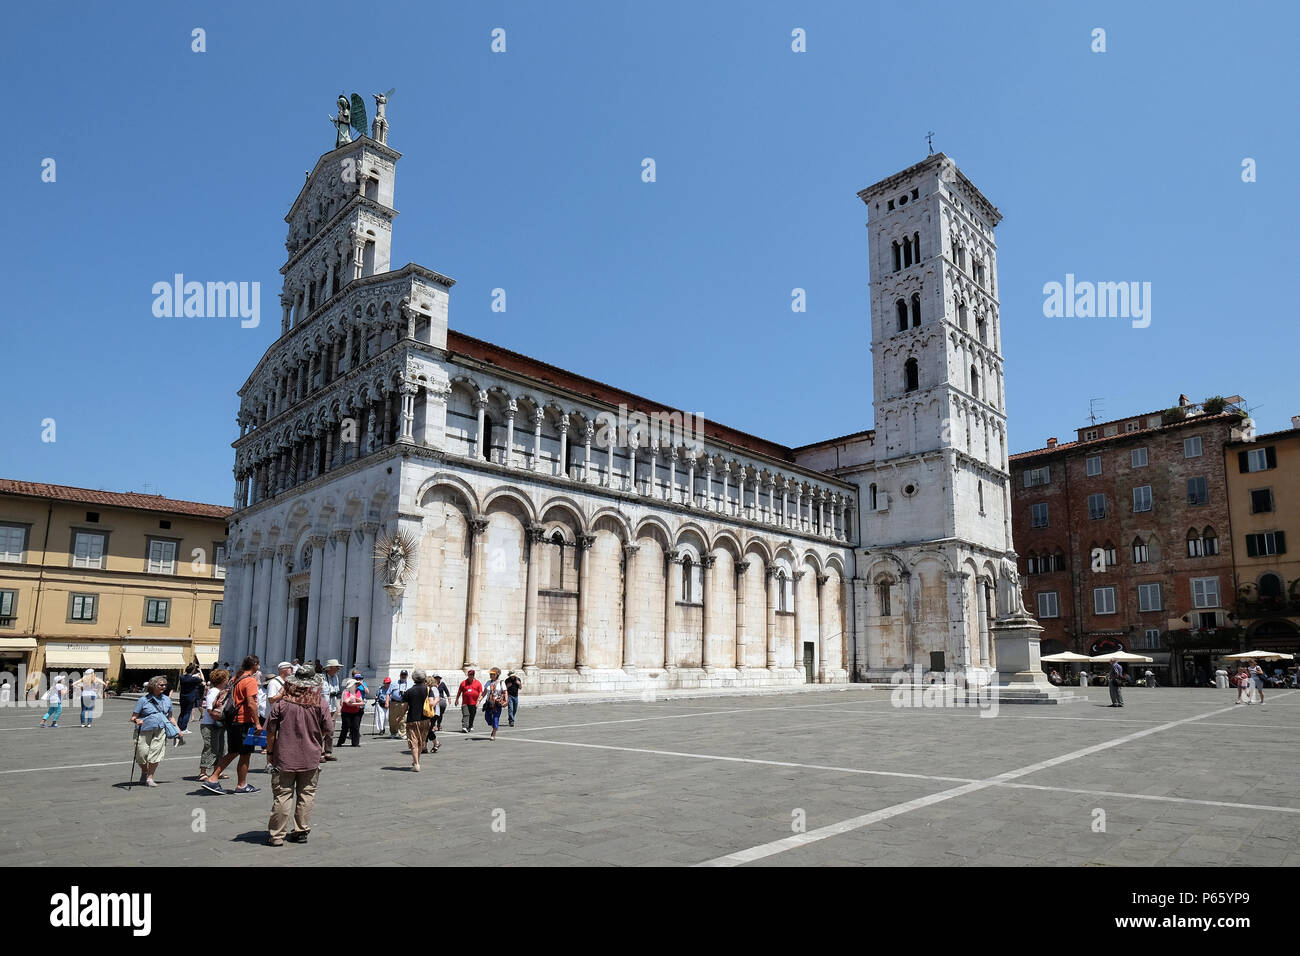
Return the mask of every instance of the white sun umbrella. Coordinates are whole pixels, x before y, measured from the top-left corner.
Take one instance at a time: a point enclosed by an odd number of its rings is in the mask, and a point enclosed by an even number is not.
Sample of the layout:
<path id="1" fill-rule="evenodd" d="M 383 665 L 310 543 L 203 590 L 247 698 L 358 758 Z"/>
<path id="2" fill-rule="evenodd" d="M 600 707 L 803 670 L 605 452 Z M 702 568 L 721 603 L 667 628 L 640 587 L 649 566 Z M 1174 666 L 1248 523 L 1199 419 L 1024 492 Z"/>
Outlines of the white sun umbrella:
<path id="1" fill-rule="evenodd" d="M 1154 659 L 1150 657 L 1121 651 L 1089 658 L 1091 661 L 1107 663 L 1118 661 L 1122 663 L 1152 663 Z"/>
<path id="2" fill-rule="evenodd" d="M 1246 651 L 1248 652 L 1224 656 L 1224 660 L 1241 660 L 1252 659 L 1275 660 L 1293 660 L 1295 655 L 1280 652 L 1262 651 Z"/>
<path id="3" fill-rule="evenodd" d="M 1084 662 L 1092 660 L 1090 657 L 1072 652 L 1063 652 L 1059 653 L 1040 657 L 1040 661 L 1049 663 Z"/>

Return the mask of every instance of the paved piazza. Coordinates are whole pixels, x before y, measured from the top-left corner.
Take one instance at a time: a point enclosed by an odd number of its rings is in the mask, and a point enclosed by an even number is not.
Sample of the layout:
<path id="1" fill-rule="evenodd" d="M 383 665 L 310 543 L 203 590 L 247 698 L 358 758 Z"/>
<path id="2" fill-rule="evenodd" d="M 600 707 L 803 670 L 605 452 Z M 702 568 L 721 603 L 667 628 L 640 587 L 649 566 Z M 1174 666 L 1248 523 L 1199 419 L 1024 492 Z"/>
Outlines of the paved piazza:
<path id="1" fill-rule="evenodd" d="M 0 710 L 0 825 L 5 863 L 118 865 L 211 863 L 282 865 L 404 862 L 581 865 L 1171 865 L 1300 865 L 1300 775 L 1295 758 L 1300 692 L 1271 692 L 1265 706 L 1233 706 L 1229 691 L 1127 688 L 1125 709 L 1109 709 L 1104 689 L 1068 706 L 1003 705 L 995 718 L 981 718 L 975 710 L 895 709 L 886 690 L 851 687 L 796 693 L 609 703 L 521 704 L 520 723 L 491 744 L 484 733 L 445 733 L 443 751 L 413 774 L 402 742 L 370 737 L 323 770 L 309 845 L 264 846 L 271 793 L 265 773 L 249 774 L 261 794 L 209 796 L 194 783 L 200 746 L 197 731 L 183 750 L 169 749 L 154 790 L 122 784 L 131 775 L 127 701 L 112 701 L 93 729 L 81 731 L 73 708 L 57 730 L 40 730 L 38 709 Z M 806 816 L 806 833 L 793 832 L 798 810 Z M 1105 832 L 1093 831 L 1103 810 Z"/>

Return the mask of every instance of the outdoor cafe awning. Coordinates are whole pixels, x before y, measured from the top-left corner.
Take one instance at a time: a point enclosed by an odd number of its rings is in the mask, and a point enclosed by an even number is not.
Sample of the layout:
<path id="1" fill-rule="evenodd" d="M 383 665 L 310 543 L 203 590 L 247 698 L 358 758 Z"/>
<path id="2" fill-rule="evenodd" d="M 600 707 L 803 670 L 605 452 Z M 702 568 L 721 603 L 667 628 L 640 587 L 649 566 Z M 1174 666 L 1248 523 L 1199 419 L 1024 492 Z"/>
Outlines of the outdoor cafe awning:
<path id="1" fill-rule="evenodd" d="M 130 669 L 153 670 L 162 672 L 171 671 L 184 671 L 188 663 L 181 647 L 163 646 L 147 646 L 131 647 L 123 647 L 123 668 Z"/>
<path id="2" fill-rule="evenodd" d="M 100 669 L 107 669 L 109 665 L 109 657 L 110 649 L 108 645 L 94 644 L 65 644 L 47 643 L 45 647 L 45 668 L 66 667 L 82 667 Z"/>
<path id="3" fill-rule="evenodd" d="M 0 651 L 27 651 L 34 650 L 37 645 L 35 638 L 0 638 Z"/>

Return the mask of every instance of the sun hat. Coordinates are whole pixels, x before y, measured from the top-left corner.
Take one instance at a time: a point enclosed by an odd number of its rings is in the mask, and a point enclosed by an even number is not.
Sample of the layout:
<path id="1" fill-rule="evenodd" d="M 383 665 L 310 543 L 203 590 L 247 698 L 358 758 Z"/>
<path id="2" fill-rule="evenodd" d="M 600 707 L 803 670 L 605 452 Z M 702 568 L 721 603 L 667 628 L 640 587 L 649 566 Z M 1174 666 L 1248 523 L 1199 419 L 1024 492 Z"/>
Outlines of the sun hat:
<path id="1" fill-rule="evenodd" d="M 277 666 L 276 670 L 279 671 L 286 668 L 292 668 L 294 665 L 286 661 L 281 661 Z"/>
<path id="2" fill-rule="evenodd" d="M 311 688 L 321 685 L 323 679 L 316 674 L 314 666 L 310 664 L 302 664 L 297 667 L 293 675 L 286 679 L 287 683 L 296 687 Z"/>
<path id="3" fill-rule="evenodd" d="M 341 667 L 340 663 L 335 659 L 331 658 L 326 661 L 324 665 L 324 669 L 328 669 L 332 667 L 336 668 Z"/>

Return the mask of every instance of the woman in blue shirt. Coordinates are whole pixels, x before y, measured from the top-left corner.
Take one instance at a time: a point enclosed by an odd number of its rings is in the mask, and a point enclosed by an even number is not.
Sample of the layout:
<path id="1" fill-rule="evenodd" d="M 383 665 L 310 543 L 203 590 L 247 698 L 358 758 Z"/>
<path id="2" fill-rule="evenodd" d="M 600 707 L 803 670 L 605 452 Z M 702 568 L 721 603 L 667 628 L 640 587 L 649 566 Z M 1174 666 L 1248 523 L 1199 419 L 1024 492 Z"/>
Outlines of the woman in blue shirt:
<path id="1" fill-rule="evenodd" d="M 169 724 L 175 729 L 176 735 L 180 732 L 171 717 L 172 702 L 167 692 L 167 679 L 157 675 L 147 683 L 145 694 L 139 698 L 132 712 L 132 721 L 139 729 L 136 746 L 136 760 L 142 768 L 140 783 L 149 787 L 157 787 L 153 776 L 164 755 L 167 736 L 166 729 Z"/>

